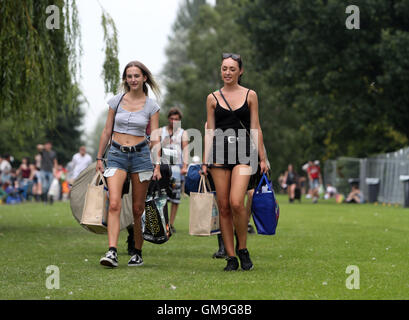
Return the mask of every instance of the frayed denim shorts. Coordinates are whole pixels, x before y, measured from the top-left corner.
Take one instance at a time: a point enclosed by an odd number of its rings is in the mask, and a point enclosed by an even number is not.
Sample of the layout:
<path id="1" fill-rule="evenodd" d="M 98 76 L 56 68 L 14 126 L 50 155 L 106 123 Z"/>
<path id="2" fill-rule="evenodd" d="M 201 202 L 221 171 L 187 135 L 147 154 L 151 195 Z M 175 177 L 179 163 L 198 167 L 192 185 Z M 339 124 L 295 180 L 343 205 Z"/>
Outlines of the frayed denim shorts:
<path id="1" fill-rule="evenodd" d="M 117 148 L 111 145 L 108 153 L 107 162 L 107 168 L 113 169 L 115 168 L 123 170 L 129 173 L 137 173 L 149 171 L 153 172 L 153 165 L 149 146 L 145 141 L 135 146 L 136 151 L 132 152 L 124 152 Z"/>

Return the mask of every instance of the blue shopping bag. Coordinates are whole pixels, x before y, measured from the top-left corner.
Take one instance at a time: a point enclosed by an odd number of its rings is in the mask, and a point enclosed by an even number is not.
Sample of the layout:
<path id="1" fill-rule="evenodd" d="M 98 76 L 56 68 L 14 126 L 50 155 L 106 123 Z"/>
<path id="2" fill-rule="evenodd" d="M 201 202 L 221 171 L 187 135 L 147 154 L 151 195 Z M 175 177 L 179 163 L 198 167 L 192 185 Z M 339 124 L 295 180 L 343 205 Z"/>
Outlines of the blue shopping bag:
<path id="1" fill-rule="evenodd" d="M 253 218 L 258 234 L 270 235 L 274 235 L 276 231 L 277 226 L 279 217 L 279 206 L 277 201 L 275 197 L 274 191 L 272 187 L 271 181 L 269 181 L 267 177 L 264 173 L 258 185 L 255 189 L 252 202 L 252 210 Z M 261 187 L 266 184 L 266 189 Z"/>
<path id="2" fill-rule="evenodd" d="M 185 178 L 184 191 L 186 194 L 190 196 L 190 192 L 197 192 L 199 186 L 200 178 L 200 172 L 199 174 L 200 168 L 200 164 L 193 164 L 188 167 L 188 171 Z"/>
<path id="3" fill-rule="evenodd" d="M 192 164 L 188 166 L 188 171 L 185 177 L 184 192 L 189 196 L 190 196 L 190 192 L 197 192 L 198 189 L 201 176 L 200 174 L 201 166 L 200 164 Z M 214 183 L 211 176 L 210 172 L 209 171 L 207 177 L 210 184 L 210 190 L 208 191 L 215 190 Z"/>

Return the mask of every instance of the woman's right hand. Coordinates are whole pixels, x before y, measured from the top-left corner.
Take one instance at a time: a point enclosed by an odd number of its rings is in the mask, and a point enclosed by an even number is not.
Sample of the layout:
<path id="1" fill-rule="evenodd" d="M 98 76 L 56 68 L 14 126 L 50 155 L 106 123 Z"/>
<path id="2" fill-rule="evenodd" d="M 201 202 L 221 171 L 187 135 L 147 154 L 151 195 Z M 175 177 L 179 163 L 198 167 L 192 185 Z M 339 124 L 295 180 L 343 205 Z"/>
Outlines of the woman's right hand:
<path id="1" fill-rule="evenodd" d="M 104 173 L 104 169 L 103 162 L 102 160 L 97 160 L 96 169 L 97 173 L 99 171 L 102 173 Z"/>
<path id="2" fill-rule="evenodd" d="M 207 176 L 207 165 L 203 164 L 201 166 L 200 174 L 203 175 Z"/>

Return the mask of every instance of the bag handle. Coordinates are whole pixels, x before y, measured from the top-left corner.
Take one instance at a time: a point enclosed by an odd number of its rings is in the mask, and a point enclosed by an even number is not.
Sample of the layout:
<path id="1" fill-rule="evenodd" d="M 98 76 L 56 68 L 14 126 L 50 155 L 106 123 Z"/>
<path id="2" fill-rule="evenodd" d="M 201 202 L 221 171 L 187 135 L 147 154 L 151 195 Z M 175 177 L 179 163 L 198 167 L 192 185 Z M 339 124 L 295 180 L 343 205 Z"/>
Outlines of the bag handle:
<path id="1" fill-rule="evenodd" d="M 103 184 L 107 189 L 107 185 L 105 179 L 103 175 L 100 171 L 98 171 L 93 178 L 91 182 L 91 185 L 96 186 L 100 185 L 101 180 Z"/>
<path id="2" fill-rule="evenodd" d="M 151 180 L 151 181 L 148 187 L 147 195 L 149 195 L 154 196 L 155 192 L 161 193 L 160 192 L 160 185 L 158 180 Z"/>
<path id="3" fill-rule="evenodd" d="M 204 175 L 201 175 L 201 176 L 198 189 L 198 193 L 200 193 L 202 188 L 200 187 L 203 187 L 204 193 L 207 193 L 208 192 L 206 188 L 205 179 Z"/>
<path id="4" fill-rule="evenodd" d="M 210 182 L 207 176 L 205 178 L 206 185 L 208 189 L 209 193 L 210 191 L 211 193 L 212 189 L 210 185 Z"/>
<path id="5" fill-rule="evenodd" d="M 272 186 L 269 181 L 265 173 L 263 173 L 262 178 L 261 178 L 259 183 L 255 190 L 256 193 L 260 191 L 261 186 L 263 182 L 264 181 L 265 181 L 270 191 L 273 191 Z"/>

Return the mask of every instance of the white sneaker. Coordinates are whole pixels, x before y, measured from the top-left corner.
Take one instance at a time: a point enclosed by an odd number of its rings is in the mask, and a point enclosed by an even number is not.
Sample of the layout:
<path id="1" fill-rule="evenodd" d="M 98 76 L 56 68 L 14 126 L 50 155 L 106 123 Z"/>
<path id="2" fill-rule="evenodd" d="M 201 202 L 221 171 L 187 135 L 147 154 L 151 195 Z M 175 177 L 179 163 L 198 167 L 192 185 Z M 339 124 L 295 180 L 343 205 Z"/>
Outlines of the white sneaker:
<path id="1" fill-rule="evenodd" d="M 100 264 L 104 266 L 111 267 L 118 267 L 118 261 L 117 254 L 115 251 L 109 250 L 105 255 L 105 256 L 100 259 Z"/>
<path id="2" fill-rule="evenodd" d="M 132 256 L 128 263 L 128 266 L 141 266 L 143 265 L 143 261 L 142 257 L 137 254 L 136 254 Z"/>

